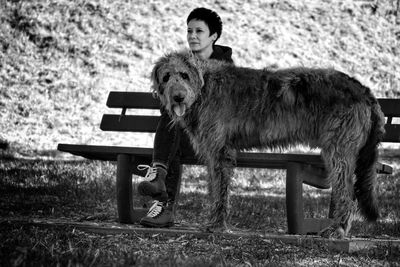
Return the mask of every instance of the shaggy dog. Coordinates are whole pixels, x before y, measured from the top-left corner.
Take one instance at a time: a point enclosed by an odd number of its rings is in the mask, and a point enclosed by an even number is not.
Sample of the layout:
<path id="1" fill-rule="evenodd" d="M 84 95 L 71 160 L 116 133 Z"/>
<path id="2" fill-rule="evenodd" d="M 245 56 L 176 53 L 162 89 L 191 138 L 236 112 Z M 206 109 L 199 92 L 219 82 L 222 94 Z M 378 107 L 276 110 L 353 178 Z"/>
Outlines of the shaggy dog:
<path id="1" fill-rule="evenodd" d="M 343 238 L 348 235 L 357 201 L 361 212 L 368 221 L 375 221 L 378 217 L 375 188 L 376 182 L 376 174 L 375 165 L 378 154 L 377 147 L 384 134 L 384 118 L 378 102 L 369 89 L 356 80 L 341 72 L 329 69 L 296 68 L 277 70 L 242 68 L 216 60 L 201 61 L 188 52 L 175 52 L 160 58 L 156 63 L 152 72 L 153 90 L 174 121 L 185 129 L 198 156 L 206 164 L 210 179 L 209 187 L 210 199 L 210 221 L 207 228 L 211 231 L 222 231 L 227 229 L 226 221 L 228 213 L 228 190 L 238 150 L 256 148 L 282 149 L 301 144 L 311 147 L 319 147 L 332 187 L 332 195 L 334 203 L 334 224 L 321 232 L 323 236 Z"/>

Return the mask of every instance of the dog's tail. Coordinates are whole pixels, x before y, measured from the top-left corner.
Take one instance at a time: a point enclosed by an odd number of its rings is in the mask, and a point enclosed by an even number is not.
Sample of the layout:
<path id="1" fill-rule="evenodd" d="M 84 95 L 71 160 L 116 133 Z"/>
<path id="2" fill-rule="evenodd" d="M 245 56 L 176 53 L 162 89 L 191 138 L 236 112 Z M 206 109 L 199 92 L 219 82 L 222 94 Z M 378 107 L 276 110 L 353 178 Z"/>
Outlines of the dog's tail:
<path id="1" fill-rule="evenodd" d="M 361 213 L 363 214 L 368 221 L 376 221 L 379 216 L 379 214 L 376 196 L 376 164 L 378 156 L 378 146 L 382 139 L 385 133 L 384 126 L 384 117 L 380 107 L 376 99 L 373 97 L 371 108 L 371 128 L 365 144 L 360 150 L 357 158 L 355 174 L 356 174 L 356 181 L 354 187 L 356 197 L 358 201 Z"/>

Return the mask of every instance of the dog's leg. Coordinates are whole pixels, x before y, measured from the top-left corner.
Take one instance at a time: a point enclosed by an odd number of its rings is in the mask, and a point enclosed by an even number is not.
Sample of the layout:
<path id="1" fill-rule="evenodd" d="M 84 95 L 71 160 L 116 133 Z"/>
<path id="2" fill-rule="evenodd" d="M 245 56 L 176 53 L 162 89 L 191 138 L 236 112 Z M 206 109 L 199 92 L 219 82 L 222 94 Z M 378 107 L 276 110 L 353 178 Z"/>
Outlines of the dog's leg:
<path id="1" fill-rule="evenodd" d="M 229 190 L 232 174 L 233 176 L 233 167 L 235 163 L 236 153 L 233 149 L 223 148 L 216 156 L 209 159 L 208 165 L 209 179 L 210 207 L 209 222 L 207 226 L 207 231 L 215 232 L 218 231 L 227 231 L 228 229 L 227 221 L 229 208 Z"/>
<path id="2" fill-rule="evenodd" d="M 321 231 L 320 233 L 323 237 L 338 238 L 345 238 L 348 234 L 351 227 L 354 212 L 355 212 L 356 205 L 354 201 L 354 183 L 355 157 L 351 150 L 346 149 L 343 153 L 338 153 L 338 151 L 322 151 L 322 155 L 326 163 L 326 166 L 332 186 L 333 209 L 334 211 L 333 215 L 334 223 L 329 227 Z"/>
<path id="3" fill-rule="evenodd" d="M 347 111 L 344 107 L 337 109 L 335 115 L 329 115 L 324 121 L 322 133 L 319 142 L 321 146 L 321 153 L 332 187 L 333 221 L 333 225 L 321 231 L 321 235 L 325 237 L 343 238 L 347 237 L 352 223 L 353 216 L 356 211 L 355 193 L 354 189 L 355 179 L 355 172 L 360 148 L 366 143 L 366 134 L 369 128 L 368 124 L 369 116 L 364 105 L 360 104 L 351 106 Z"/>

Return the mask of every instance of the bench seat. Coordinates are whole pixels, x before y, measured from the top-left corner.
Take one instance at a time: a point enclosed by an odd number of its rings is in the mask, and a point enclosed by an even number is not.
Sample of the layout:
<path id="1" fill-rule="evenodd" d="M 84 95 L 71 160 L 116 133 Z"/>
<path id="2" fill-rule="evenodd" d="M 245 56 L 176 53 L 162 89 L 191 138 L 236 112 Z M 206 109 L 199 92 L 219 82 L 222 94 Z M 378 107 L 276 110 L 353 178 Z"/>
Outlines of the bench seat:
<path id="1" fill-rule="evenodd" d="M 320 154 L 315 154 L 271 153 L 253 152 L 239 152 L 238 155 L 236 167 L 251 168 L 285 169 L 288 162 L 297 162 L 323 168 L 323 164 Z M 77 156 L 81 156 L 91 160 L 117 161 L 117 156 L 120 154 L 127 154 L 141 159 L 145 165 L 151 163 L 153 148 L 134 147 L 112 146 L 83 145 L 67 144 L 61 144 L 63 143 L 57 145 L 59 151 L 67 152 Z M 378 162 L 376 168 L 378 174 L 390 174 L 394 171 L 391 166 Z M 192 165 L 200 165 L 197 159 L 194 155 L 184 155 L 181 160 L 181 164 Z M 143 174 L 139 170 L 138 174 Z M 320 188 L 330 188 L 324 186 Z"/>

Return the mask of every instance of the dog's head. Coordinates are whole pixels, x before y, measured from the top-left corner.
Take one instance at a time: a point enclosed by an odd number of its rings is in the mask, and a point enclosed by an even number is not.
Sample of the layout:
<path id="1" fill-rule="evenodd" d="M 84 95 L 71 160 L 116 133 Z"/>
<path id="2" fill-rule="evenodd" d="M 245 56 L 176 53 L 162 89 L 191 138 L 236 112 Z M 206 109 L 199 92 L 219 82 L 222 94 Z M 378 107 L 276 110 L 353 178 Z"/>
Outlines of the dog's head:
<path id="1" fill-rule="evenodd" d="M 187 112 L 200 94 L 200 91 L 204 84 L 201 68 L 201 61 L 194 56 L 189 52 L 172 53 L 160 58 L 156 63 L 152 71 L 151 77 L 152 81 L 154 94 L 160 99 L 161 103 L 175 120 L 182 118 Z"/>

